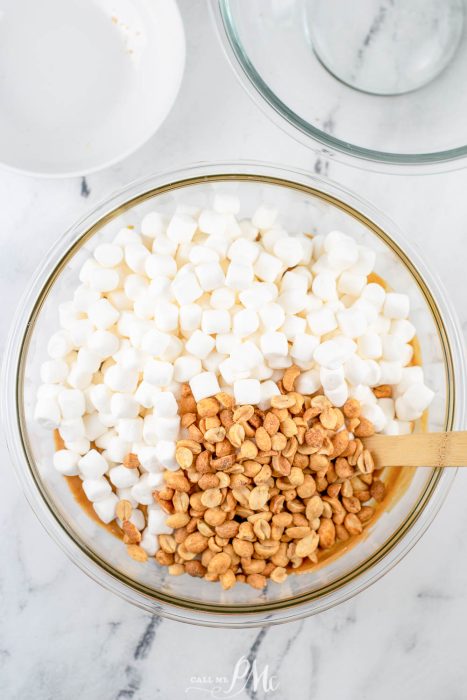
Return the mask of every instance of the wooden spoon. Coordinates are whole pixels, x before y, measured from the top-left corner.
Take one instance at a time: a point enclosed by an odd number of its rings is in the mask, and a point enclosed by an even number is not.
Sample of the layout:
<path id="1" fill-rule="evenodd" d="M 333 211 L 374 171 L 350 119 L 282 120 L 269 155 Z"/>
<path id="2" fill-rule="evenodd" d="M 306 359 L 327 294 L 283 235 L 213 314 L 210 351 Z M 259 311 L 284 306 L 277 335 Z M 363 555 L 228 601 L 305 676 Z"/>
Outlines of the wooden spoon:
<path id="1" fill-rule="evenodd" d="M 375 435 L 364 440 L 364 445 L 371 453 L 377 467 L 395 466 L 446 467 L 467 466 L 467 430 L 458 432 L 436 433 L 417 433 L 399 436 L 381 435 Z"/>

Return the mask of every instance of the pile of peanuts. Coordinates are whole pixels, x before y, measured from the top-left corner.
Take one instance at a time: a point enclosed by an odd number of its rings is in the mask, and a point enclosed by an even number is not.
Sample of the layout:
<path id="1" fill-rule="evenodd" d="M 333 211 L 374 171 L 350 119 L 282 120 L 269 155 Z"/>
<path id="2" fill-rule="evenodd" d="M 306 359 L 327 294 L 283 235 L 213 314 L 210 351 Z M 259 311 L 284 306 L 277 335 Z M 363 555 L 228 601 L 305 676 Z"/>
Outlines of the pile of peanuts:
<path id="1" fill-rule="evenodd" d="M 350 397 L 341 409 L 334 407 L 327 397 L 319 393 L 307 397 L 295 391 L 295 382 L 301 373 L 299 367 L 291 366 L 278 383 L 280 394 L 272 397 L 270 410 L 264 411 L 253 405 L 235 406 L 233 396 L 223 392 L 196 402 L 188 385 L 184 385 L 179 407 L 185 437 L 177 442 L 176 457 L 180 470 L 164 472 L 165 487 L 154 492 L 155 499 L 167 515 L 167 525 L 174 529 L 172 534 L 160 534 L 156 560 L 173 575 L 187 574 L 210 581 L 219 581 L 224 589 L 229 589 L 239 581 L 258 589 L 265 588 L 268 578 L 277 583 L 283 582 L 291 571 L 318 563 L 320 552 L 361 533 L 374 514 L 374 507 L 366 503 L 371 500 L 381 501 L 385 494 L 385 484 L 374 476 L 374 460 L 360 439 L 373 435 L 375 426 L 362 416 L 359 401 Z M 387 388 L 378 388 L 380 392 L 387 393 Z"/>

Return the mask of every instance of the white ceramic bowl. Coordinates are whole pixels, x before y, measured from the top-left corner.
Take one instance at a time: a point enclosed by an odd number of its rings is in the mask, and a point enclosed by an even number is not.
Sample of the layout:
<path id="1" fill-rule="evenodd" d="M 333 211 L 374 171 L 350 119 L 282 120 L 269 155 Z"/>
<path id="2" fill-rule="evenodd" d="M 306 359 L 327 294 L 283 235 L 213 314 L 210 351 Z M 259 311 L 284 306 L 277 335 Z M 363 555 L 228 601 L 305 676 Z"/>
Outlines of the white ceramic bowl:
<path id="1" fill-rule="evenodd" d="M 124 158 L 148 140 L 166 118 L 176 98 L 182 79 L 185 60 L 185 39 L 182 21 L 175 0 L 4 0 L 0 2 L 0 162 L 13 169 L 35 175 L 52 176 L 82 175 L 108 166 Z"/>

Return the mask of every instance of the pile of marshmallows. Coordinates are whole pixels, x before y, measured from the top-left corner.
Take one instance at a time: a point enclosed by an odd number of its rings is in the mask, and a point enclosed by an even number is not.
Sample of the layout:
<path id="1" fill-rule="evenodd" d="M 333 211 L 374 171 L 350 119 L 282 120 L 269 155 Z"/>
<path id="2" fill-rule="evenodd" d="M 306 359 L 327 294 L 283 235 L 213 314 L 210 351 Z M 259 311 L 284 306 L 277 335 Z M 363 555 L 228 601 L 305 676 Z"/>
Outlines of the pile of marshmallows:
<path id="1" fill-rule="evenodd" d="M 155 211 L 143 217 L 139 231 L 130 227 L 122 229 L 111 243 L 100 243 L 81 269 L 73 299 L 58 306 L 61 329 L 52 335 L 47 346 L 50 359 L 43 363 L 34 417 L 47 429 L 58 428 L 66 448 L 55 452 L 54 465 L 61 474 L 81 476 L 84 490 L 100 519 L 107 523 L 115 518 L 118 499 L 128 499 L 134 507 L 132 521 L 138 529 L 145 528 L 141 545 L 150 555 L 157 550 L 157 534 L 171 532 L 151 493 L 162 485 L 164 468 L 176 470 L 175 443 L 181 437 L 178 400 L 182 383 L 189 383 L 196 402 L 224 390 L 233 394 L 237 404 L 254 404 L 267 409 L 284 370 L 293 363 L 302 369 L 295 390 L 309 395 L 321 388 L 335 406 L 342 406 L 349 396 L 361 401 L 363 415 L 374 423 L 376 430 L 391 434 L 407 433 L 432 400 L 433 392 L 424 385 L 423 370 L 410 365 L 415 328 L 409 320 L 409 298 L 404 294 L 387 292 L 378 284 L 366 282 L 375 265 L 375 252 L 336 230 L 325 236 L 289 235 L 279 223 L 275 209 L 260 205 L 250 220 L 237 220 L 240 204 L 236 197 L 217 193 L 209 211 L 179 206 L 169 220 Z M 393 398 L 377 399 L 370 388 L 384 384 L 392 385 Z M 142 468 L 130 469 L 121 464 L 129 453 L 136 453 Z M 147 524 L 138 504 L 148 505 Z"/>

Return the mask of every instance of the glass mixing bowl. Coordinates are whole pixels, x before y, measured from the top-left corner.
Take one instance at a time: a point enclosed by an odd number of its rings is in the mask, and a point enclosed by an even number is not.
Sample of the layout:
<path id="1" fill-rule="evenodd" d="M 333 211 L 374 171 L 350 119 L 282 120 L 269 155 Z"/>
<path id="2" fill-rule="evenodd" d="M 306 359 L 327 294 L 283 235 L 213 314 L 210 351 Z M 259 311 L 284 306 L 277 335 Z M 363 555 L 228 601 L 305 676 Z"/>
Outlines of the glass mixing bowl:
<path id="1" fill-rule="evenodd" d="M 467 23 L 464 19 L 466 0 L 360 0 L 352 3 L 345 0 L 211 0 L 211 8 L 220 41 L 232 67 L 244 88 L 266 114 L 290 135 L 327 157 L 356 166 L 391 172 L 426 173 L 463 167 L 467 154 L 467 92 L 463 87 L 467 79 Z"/>
<path id="2" fill-rule="evenodd" d="M 371 246 L 377 253 L 376 269 L 392 287 L 409 294 L 428 383 L 437 393 L 429 412 L 428 429 L 435 431 L 460 428 L 464 420 L 466 381 L 461 337 L 457 323 L 435 277 L 428 271 L 415 252 L 400 243 L 394 224 L 369 204 L 336 185 L 324 182 L 302 172 L 258 164 L 221 164 L 191 167 L 132 185 L 104 203 L 79 222 L 56 243 L 35 276 L 17 312 L 7 348 L 3 376 L 3 415 L 11 458 L 29 502 L 45 529 L 79 567 L 103 586 L 148 611 L 182 621 L 237 627 L 283 622 L 320 612 L 358 593 L 389 570 L 407 553 L 429 525 L 442 503 L 455 476 L 455 470 L 417 469 L 407 488 L 367 531 L 367 535 L 360 543 L 326 566 L 299 576 L 290 576 L 283 585 L 271 583 L 262 593 L 242 584 L 226 592 L 218 585 L 185 576 L 171 577 L 151 559 L 145 566 L 130 559 L 123 544 L 88 516 L 74 499 L 65 480 L 52 468 L 53 442 L 51 433 L 39 428 L 33 420 L 34 401 L 48 337 L 58 324 L 57 305 L 68 298 L 78 279 L 78 270 L 98 242 L 109 240 L 120 227 L 138 222 L 140 215 L 154 208 L 169 213 L 179 203 L 205 206 L 216 189 L 238 193 L 242 204 L 241 216 L 251 215 L 260 201 L 277 206 L 287 230 L 325 233 L 338 228 Z"/>

